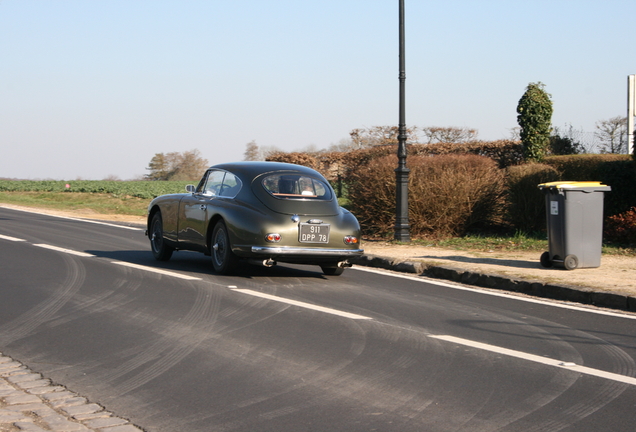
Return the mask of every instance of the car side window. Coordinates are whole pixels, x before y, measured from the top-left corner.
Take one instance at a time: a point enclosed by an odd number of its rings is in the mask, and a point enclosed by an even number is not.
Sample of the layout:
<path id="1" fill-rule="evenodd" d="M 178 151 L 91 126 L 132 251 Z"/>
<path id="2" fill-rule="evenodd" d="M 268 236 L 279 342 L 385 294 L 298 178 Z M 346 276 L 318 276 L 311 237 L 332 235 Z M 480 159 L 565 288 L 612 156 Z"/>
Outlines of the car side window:
<path id="1" fill-rule="evenodd" d="M 240 190 L 242 185 L 241 181 L 233 173 L 226 172 L 223 182 L 222 187 L 219 194 L 220 196 L 232 198 L 236 196 Z"/>
<path id="2" fill-rule="evenodd" d="M 225 171 L 213 170 L 207 173 L 205 180 L 201 182 L 197 191 L 197 192 L 207 196 L 217 196 L 233 198 L 237 195 L 241 188 L 242 184 L 239 178 L 233 174 Z"/>
<path id="3" fill-rule="evenodd" d="M 273 174 L 264 178 L 262 182 L 263 186 L 272 196 L 283 199 L 310 199 L 327 200 L 331 199 L 331 195 L 330 188 L 321 180 L 314 178 L 297 174 Z"/>
<path id="4" fill-rule="evenodd" d="M 214 170 L 208 172 L 207 177 L 205 181 L 197 192 L 201 193 L 205 195 L 211 195 L 215 196 L 218 195 L 222 188 L 224 178 L 226 173 L 223 171 Z"/>

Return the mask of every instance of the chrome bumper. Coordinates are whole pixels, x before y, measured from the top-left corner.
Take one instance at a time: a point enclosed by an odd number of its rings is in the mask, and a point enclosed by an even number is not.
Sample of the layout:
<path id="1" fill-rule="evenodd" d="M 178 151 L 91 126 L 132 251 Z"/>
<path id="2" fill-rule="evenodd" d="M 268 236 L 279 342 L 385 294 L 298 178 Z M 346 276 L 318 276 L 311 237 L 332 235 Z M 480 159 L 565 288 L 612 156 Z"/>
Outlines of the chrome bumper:
<path id="1" fill-rule="evenodd" d="M 365 251 L 362 249 L 333 249 L 313 248 L 291 247 L 274 247 L 252 246 L 251 252 L 257 254 L 293 255 L 298 255 L 302 256 L 306 255 L 321 256 L 351 256 L 362 255 Z"/>

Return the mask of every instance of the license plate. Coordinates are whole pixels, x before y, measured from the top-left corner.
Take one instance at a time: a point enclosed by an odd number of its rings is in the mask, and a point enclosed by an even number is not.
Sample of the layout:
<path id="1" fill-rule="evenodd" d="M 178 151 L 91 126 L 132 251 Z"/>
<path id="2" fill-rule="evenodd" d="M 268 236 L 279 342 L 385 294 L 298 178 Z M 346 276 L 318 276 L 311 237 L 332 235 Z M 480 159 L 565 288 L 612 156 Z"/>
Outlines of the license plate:
<path id="1" fill-rule="evenodd" d="M 311 224 L 301 223 L 299 231 L 299 242 L 306 243 L 329 243 L 330 224 Z"/>

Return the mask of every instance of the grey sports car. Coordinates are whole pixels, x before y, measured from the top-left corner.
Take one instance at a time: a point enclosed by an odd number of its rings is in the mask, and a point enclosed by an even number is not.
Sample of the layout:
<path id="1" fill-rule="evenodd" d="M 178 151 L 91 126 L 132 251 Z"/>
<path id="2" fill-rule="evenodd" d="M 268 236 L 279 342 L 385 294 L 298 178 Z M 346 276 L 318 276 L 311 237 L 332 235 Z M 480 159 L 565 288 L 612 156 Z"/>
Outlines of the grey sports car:
<path id="1" fill-rule="evenodd" d="M 336 195 L 326 179 L 314 170 L 300 165 L 272 162 L 236 162 L 216 165 L 208 169 L 197 186 L 188 185 L 185 193 L 159 196 L 151 202 L 148 209 L 147 232 L 154 257 L 161 261 L 169 260 L 175 250 L 194 250 L 212 256 L 213 269 L 220 274 L 232 273 L 243 261 L 271 267 L 279 262 L 319 265 L 326 275 L 340 275 L 350 264 L 346 259 L 364 253 L 360 246 L 360 226 L 353 214 L 339 206 Z"/>

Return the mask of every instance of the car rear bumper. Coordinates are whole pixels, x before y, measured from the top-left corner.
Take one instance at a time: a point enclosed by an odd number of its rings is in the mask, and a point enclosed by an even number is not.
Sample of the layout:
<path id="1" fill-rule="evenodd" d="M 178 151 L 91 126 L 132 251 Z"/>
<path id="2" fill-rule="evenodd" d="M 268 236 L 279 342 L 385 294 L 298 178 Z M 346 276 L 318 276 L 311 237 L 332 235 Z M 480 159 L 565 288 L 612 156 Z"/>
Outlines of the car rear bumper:
<path id="1" fill-rule="evenodd" d="M 289 247 L 276 247 L 252 246 L 250 251 L 254 254 L 276 256 L 309 256 L 332 257 L 343 257 L 358 256 L 364 253 L 364 249 L 339 249 L 317 248 Z"/>

